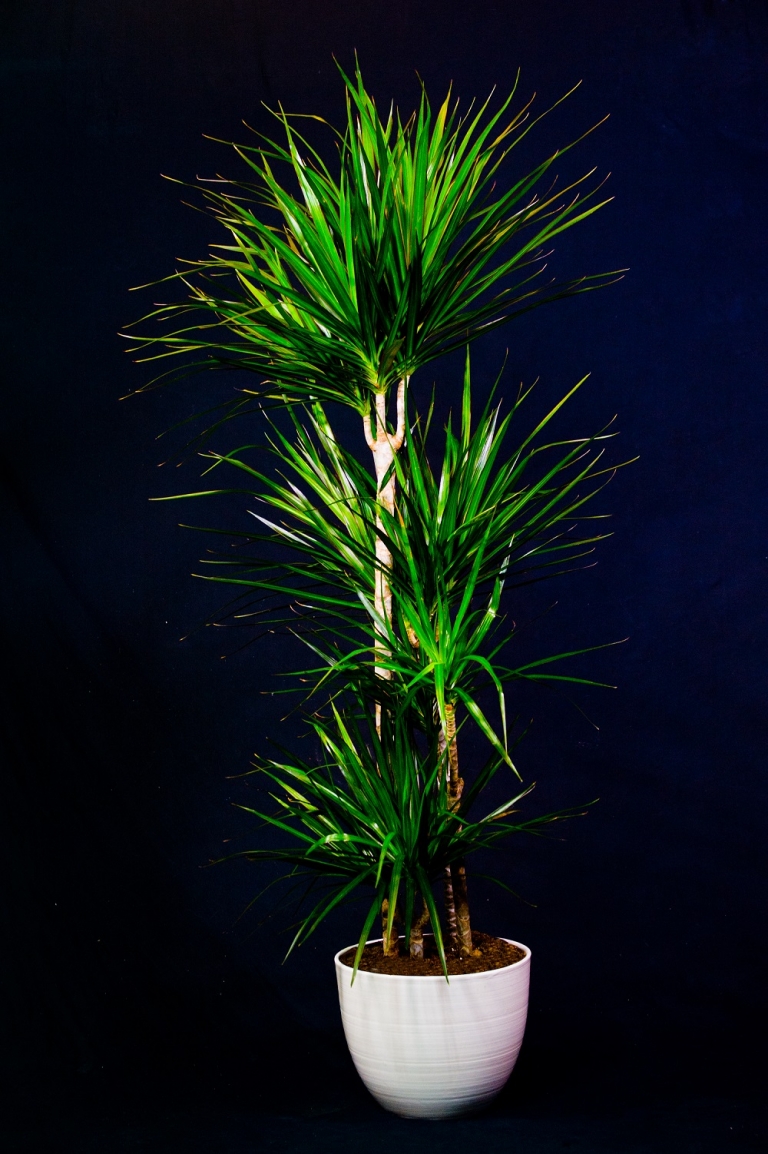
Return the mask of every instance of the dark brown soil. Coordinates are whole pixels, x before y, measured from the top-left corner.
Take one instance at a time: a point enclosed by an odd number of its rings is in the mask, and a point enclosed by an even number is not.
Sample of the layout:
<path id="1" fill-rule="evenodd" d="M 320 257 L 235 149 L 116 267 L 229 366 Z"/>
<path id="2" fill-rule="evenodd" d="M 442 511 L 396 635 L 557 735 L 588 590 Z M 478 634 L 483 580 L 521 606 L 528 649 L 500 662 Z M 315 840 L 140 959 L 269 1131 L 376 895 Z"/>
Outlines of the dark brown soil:
<path id="1" fill-rule="evenodd" d="M 449 975 L 482 972 L 506 967 L 522 959 L 525 955 L 522 949 L 496 937 L 473 931 L 472 935 L 473 945 L 480 955 L 464 958 L 448 952 L 446 959 Z M 425 937 L 425 956 L 423 960 L 411 958 L 408 953 L 402 952 L 396 957 L 388 958 L 383 957 L 381 943 L 366 945 L 358 968 L 365 971 L 396 975 L 415 976 L 443 976 L 443 971 L 432 937 Z M 352 947 L 339 958 L 346 965 L 353 967 L 356 948 Z"/>

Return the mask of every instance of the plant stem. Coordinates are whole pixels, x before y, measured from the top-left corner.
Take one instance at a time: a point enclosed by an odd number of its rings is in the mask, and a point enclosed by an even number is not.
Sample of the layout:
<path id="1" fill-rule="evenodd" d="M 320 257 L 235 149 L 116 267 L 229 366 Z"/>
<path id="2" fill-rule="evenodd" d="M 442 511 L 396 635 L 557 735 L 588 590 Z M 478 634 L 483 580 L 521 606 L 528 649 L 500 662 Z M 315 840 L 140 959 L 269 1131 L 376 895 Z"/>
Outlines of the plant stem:
<path id="1" fill-rule="evenodd" d="M 379 510 L 384 509 L 393 517 L 395 510 L 395 475 L 392 467 L 396 454 L 403 445 L 405 434 L 405 392 L 406 382 L 403 378 L 399 383 L 397 394 L 397 428 L 393 437 L 388 433 L 386 418 L 386 392 L 376 393 L 376 437 L 372 435 L 370 416 L 367 412 L 363 419 L 366 441 L 373 455 L 378 494 Z M 379 662 L 390 654 L 385 634 L 392 621 L 392 593 L 389 577 L 392 567 L 392 555 L 381 534 L 386 532 L 384 519 L 379 511 L 376 518 L 377 537 L 375 546 L 376 558 L 376 569 L 374 577 L 374 605 L 377 621 L 376 628 L 375 651 L 376 660 L 375 671 L 376 676 L 389 680 L 392 672 Z M 376 704 L 376 724 L 379 731 L 381 724 L 381 703 Z"/>
<path id="2" fill-rule="evenodd" d="M 385 957 L 396 957 L 399 952 L 399 934 L 395 924 L 395 918 L 393 918 L 392 929 L 391 933 L 388 933 L 388 923 L 389 901 L 385 898 L 382 903 L 381 917 L 382 921 L 382 950 Z"/>
<path id="3" fill-rule="evenodd" d="M 463 790 L 464 782 L 459 774 L 458 751 L 456 731 L 455 705 L 446 701 L 444 731 L 442 735 L 443 749 L 447 746 L 448 758 L 447 791 L 449 809 L 454 812 L 458 809 Z"/>
<path id="4" fill-rule="evenodd" d="M 418 918 L 413 921 L 411 928 L 409 946 L 409 951 L 412 958 L 424 959 L 424 928 L 429 921 L 429 914 L 427 906 L 422 897 L 422 909 Z"/>
<path id="5" fill-rule="evenodd" d="M 445 889 L 446 916 L 449 939 L 463 957 L 475 953 L 472 941 L 465 863 L 461 861 L 446 867 Z M 459 773 L 455 707 L 453 703 L 445 703 L 445 725 L 441 728 L 440 741 L 441 753 L 447 748 L 448 758 L 447 791 L 449 808 L 454 812 L 458 810 L 464 786 L 464 782 Z"/>
<path id="6" fill-rule="evenodd" d="M 444 895 L 444 903 L 447 937 L 449 948 L 458 950 L 458 937 L 456 911 L 451 869 L 450 864 L 445 867 L 443 879 Z M 446 753 L 447 747 L 445 729 L 441 723 L 438 732 L 438 751 L 441 762 L 446 766 L 446 792 L 450 794 L 450 767 Z M 454 735 L 454 745 L 456 740 Z"/>
<path id="7" fill-rule="evenodd" d="M 466 870 L 463 860 L 452 864 L 452 871 L 453 889 L 455 898 L 459 951 L 462 956 L 477 956 L 478 952 L 473 946 L 471 931 L 468 898 Z"/>
<path id="8" fill-rule="evenodd" d="M 388 434 L 386 416 L 386 392 L 376 393 L 376 437 L 372 433 L 370 415 L 367 411 L 363 418 L 363 425 L 366 442 L 373 455 L 378 495 L 378 508 L 376 520 L 377 537 L 375 545 L 376 567 L 374 578 L 374 607 L 376 616 L 375 657 L 375 675 L 390 680 L 392 672 L 380 664 L 380 659 L 389 655 L 386 639 L 386 629 L 392 623 L 392 593 L 389 577 L 392 567 L 392 554 L 381 535 L 385 530 L 381 509 L 386 509 L 390 516 L 395 516 L 395 475 L 392 467 L 395 455 L 403 445 L 405 434 L 405 379 L 400 380 L 397 393 L 397 425 L 394 437 Z M 385 957 L 396 955 L 398 951 L 398 934 L 387 934 L 387 922 L 388 900 L 382 903 L 382 946 Z M 375 718 L 377 733 L 381 733 L 381 702 L 377 702 Z"/>
<path id="9" fill-rule="evenodd" d="M 444 903 L 447 937 L 449 948 L 454 950 L 458 948 L 458 935 L 456 909 L 453 887 L 451 866 L 446 864 L 443 877 Z"/>

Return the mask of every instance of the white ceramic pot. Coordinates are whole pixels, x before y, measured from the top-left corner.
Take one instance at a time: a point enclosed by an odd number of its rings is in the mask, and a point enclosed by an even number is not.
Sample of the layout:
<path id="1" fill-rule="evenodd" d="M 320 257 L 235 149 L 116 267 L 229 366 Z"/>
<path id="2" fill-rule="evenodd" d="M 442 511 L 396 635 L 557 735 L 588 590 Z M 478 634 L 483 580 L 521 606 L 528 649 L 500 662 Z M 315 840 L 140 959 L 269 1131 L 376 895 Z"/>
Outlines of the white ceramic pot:
<path id="1" fill-rule="evenodd" d="M 500 1091 L 514 1067 L 523 1039 L 527 1013 L 531 951 L 526 946 L 513 942 L 526 952 L 524 959 L 502 969 L 451 976 L 448 983 L 443 976 L 396 976 L 359 970 L 352 985 L 352 969 L 340 961 L 343 950 L 334 958 L 345 1036 L 355 1065 L 369 1092 L 388 1110 L 405 1117 L 439 1119 L 468 1113 L 483 1106 Z"/>

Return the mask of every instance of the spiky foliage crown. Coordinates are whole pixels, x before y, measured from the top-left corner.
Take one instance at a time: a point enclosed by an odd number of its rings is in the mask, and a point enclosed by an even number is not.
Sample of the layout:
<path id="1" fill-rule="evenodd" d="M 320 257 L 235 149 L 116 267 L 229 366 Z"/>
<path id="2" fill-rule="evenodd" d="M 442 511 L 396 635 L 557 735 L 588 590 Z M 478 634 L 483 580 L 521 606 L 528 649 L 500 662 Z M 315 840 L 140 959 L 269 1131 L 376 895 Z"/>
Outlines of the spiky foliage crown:
<path id="1" fill-rule="evenodd" d="M 161 306 L 149 316 L 165 322 L 186 314 L 189 322 L 171 332 L 137 338 L 146 359 L 204 352 L 216 363 L 247 369 L 265 378 L 256 391 L 279 390 L 281 398 L 341 401 L 365 413 L 372 393 L 381 392 L 425 364 L 537 305 L 609 283 L 614 272 L 556 284 L 542 282 L 545 247 L 555 236 L 592 214 L 607 202 L 594 199 L 599 187 L 580 192 L 591 171 L 566 188 L 540 194 L 535 190 L 567 145 L 503 190 L 494 183 L 502 163 L 542 117 L 530 118 L 531 100 L 507 119 L 515 89 L 492 115 L 489 100 L 461 116 L 450 91 L 435 114 L 423 89 L 418 109 L 405 123 L 393 107 L 383 120 L 356 67 L 353 80 L 344 74 L 348 125 L 337 137 L 339 166 L 336 176 L 282 110 L 277 114 L 286 136 L 283 144 L 264 138 L 258 146 L 233 146 L 254 174 L 250 181 L 226 182 L 234 191 L 205 187 L 206 206 L 230 234 L 230 243 L 213 246 L 208 260 L 188 263 L 170 279 L 182 280 L 190 292 L 187 300 Z M 275 171 L 286 164 L 297 190 L 290 193 Z"/>

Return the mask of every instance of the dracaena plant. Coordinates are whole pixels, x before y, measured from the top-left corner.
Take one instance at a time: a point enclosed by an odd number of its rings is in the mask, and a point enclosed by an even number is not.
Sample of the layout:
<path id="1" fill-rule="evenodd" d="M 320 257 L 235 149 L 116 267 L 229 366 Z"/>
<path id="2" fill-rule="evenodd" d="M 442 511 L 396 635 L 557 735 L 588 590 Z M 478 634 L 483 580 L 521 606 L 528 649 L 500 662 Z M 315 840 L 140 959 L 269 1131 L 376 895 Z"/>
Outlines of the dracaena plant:
<path id="1" fill-rule="evenodd" d="M 416 950 L 425 919 L 430 918 L 443 957 L 443 941 L 430 888 L 438 873 L 444 878 L 448 939 L 463 953 L 472 952 L 464 853 L 485 842 L 486 826 L 471 823 L 458 766 L 458 707 L 491 744 L 495 767 L 512 764 L 503 686 L 516 678 L 576 680 L 548 670 L 554 654 L 517 669 L 501 662 L 509 635 L 500 624 L 502 593 L 571 565 L 600 535 L 581 528 L 581 507 L 605 478 L 599 441 L 605 434 L 544 445 L 539 439 L 557 410 L 549 414 L 502 459 L 498 456 L 523 397 L 505 418 L 490 405 L 472 430 L 469 368 L 466 373 L 459 434 L 446 430 L 442 470 L 433 475 L 427 453 L 429 414 L 421 422 L 409 396 L 410 378 L 421 367 L 538 305 L 608 284 L 613 272 L 557 284 L 543 281 L 547 242 L 602 207 L 596 189 L 581 191 L 591 172 L 559 192 L 550 171 L 562 148 L 520 177 L 506 174 L 515 148 L 537 122 L 527 105 L 511 113 L 514 92 L 493 112 L 488 101 L 462 115 L 450 92 L 435 114 L 423 91 L 418 110 L 404 121 L 393 108 L 382 118 L 357 69 L 345 82 L 348 122 L 336 139 L 337 162 L 331 167 L 281 110 L 282 140 L 234 147 L 245 166 L 244 179 L 203 186 L 205 205 L 229 237 L 203 260 L 187 263 L 168 279 L 186 288 L 186 298 L 158 306 L 148 317 L 161 323 L 160 332 L 135 338 L 144 360 L 183 357 L 181 364 L 151 381 L 156 385 L 198 367 L 232 367 L 250 371 L 253 383 L 225 408 L 213 428 L 267 404 L 285 407 L 293 419 L 293 437 L 272 426 L 270 445 L 282 464 L 269 475 L 250 460 L 248 446 L 212 456 L 212 468 L 224 463 L 244 473 L 264 532 L 243 532 L 237 562 L 213 576 L 268 600 L 250 611 L 280 622 L 290 612 L 317 658 L 302 674 L 312 691 L 338 697 L 331 720 L 314 719 L 330 760 L 315 773 L 292 762 L 267 763 L 285 791 L 281 829 L 293 831 L 303 849 L 289 851 L 317 874 L 343 879 L 327 901 L 343 900 L 361 882 L 373 882 L 383 919 L 384 952 L 397 950 L 397 922 L 409 930 Z M 373 463 L 373 475 L 335 437 L 327 412 L 330 401 L 356 409 Z M 486 683 L 496 688 L 499 720 L 490 720 L 479 697 Z M 321 903 L 299 931 L 306 935 L 330 906 Z M 418 834 L 405 816 L 419 806 Z M 288 550 L 275 561 L 274 543 Z M 373 730 L 359 721 L 368 711 Z"/>

